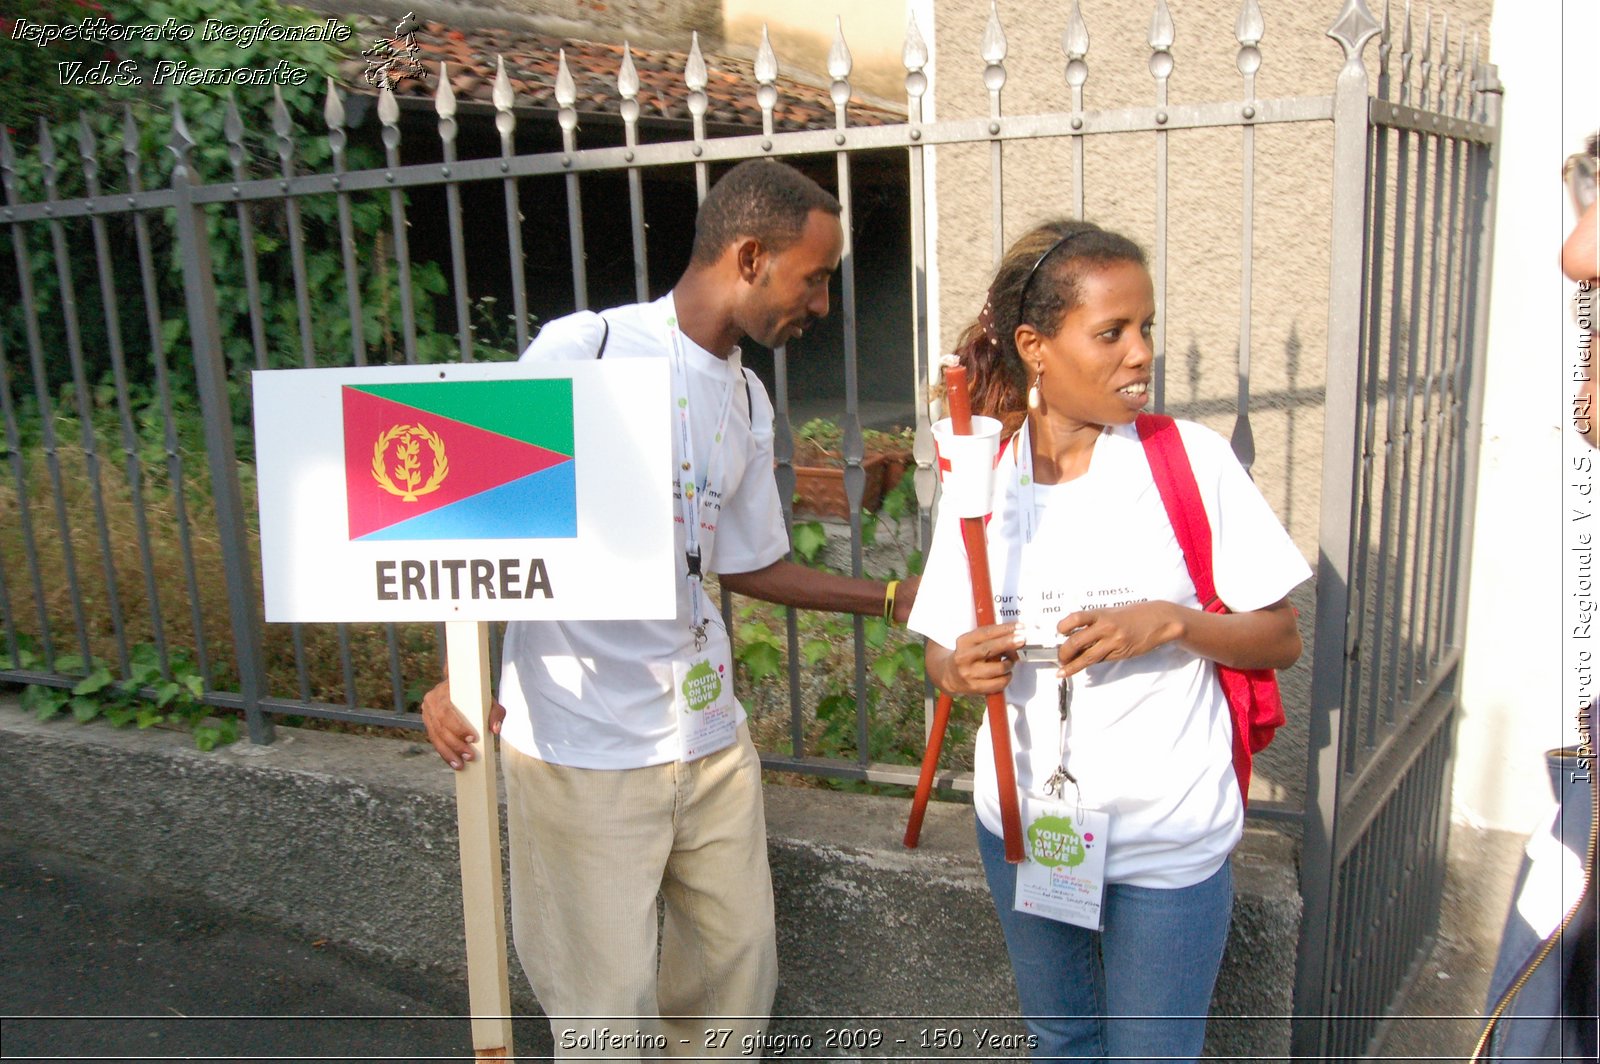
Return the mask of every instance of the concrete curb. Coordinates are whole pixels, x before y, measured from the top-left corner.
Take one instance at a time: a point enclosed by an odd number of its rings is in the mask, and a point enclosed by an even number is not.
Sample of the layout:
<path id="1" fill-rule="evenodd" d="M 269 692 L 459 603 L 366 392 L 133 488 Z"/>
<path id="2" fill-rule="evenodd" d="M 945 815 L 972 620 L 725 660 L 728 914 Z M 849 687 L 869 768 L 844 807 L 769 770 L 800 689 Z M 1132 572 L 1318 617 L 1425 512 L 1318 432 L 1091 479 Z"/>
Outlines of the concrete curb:
<path id="1" fill-rule="evenodd" d="M 236 746 L 200 753 L 186 734 L 34 721 L 8 696 L 0 696 L 0 823 L 11 836 L 154 879 L 451 979 L 465 978 L 452 780 L 423 743 L 283 728 L 271 747 Z M 920 849 L 901 847 L 906 801 L 769 785 L 766 801 L 783 973 L 777 1001 L 769 1056 L 803 1048 L 813 1055 L 917 1055 L 933 1032 L 957 1032 L 964 1052 L 998 1057 L 1025 1056 L 1007 957 L 973 845 L 970 809 L 941 803 L 930 809 Z M 1233 931 L 1214 1003 L 1208 1050 L 1212 1055 L 1263 1059 L 1286 1058 L 1300 908 L 1291 845 L 1276 833 L 1251 829 L 1235 857 L 1236 896 Z M 513 956 L 513 1003 L 519 1012 L 537 1009 Z"/>

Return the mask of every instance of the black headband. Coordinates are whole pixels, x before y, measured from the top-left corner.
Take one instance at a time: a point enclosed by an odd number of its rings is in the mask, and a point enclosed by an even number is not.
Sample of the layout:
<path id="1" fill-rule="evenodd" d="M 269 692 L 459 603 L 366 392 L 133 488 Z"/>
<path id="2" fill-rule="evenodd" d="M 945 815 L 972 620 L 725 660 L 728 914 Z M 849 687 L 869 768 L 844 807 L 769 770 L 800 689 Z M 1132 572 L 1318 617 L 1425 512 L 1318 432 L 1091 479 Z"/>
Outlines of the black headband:
<path id="1" fill-rule="evenodd" d="M 1092 228 L 1085 228 L 1072 231 L 1056 240 L 1034 263 L 1028 272 L 1020 291 L 1018 303 L 1018 325 L 1024 321 L 1023 313 L 1028 292 L 1034 276 L 1046 260 L 1066 243 L 1075 238 L 1099 230 Z"/>

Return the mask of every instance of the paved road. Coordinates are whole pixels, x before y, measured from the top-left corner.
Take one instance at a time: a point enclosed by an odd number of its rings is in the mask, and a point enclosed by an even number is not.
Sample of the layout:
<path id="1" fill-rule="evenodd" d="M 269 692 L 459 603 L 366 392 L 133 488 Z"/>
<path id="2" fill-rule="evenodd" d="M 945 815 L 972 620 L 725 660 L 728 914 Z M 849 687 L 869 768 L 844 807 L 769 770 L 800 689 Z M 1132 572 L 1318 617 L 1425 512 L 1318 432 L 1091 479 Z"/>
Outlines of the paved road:
<path id="1" fill-rule="evenodd" d="M 464 987 L 438 985 L 416 973 L 286 932 L 272 922 L 243 920 L 201 900 L 176 896 L 83 861 L 19 845 L 0 834 L 0 1060 L 437 1061 L 472 1059 Z M 1452 834 L 1452 857 L 1440 943 L 1399 1012 L 1411 1018 L 1394 1021 L 1377 1060 L 1462 1060 L 1482 1023 L 1477 1020 L 1518 850 L 1515 839 L 1478 841 L 1458 827 Z M 513 1032 L 520 1059 L 548 1059 L 552 1045 L 544 1019 L 518 1018 Z"/>
<path id="2" fill-rule="evenodd" d="M 464 986 L 438 986 L 413 971 L 390 967 L 261 921 L 243 920 L 201 900 L 179 897 L 83 861 L 22 846 L 0 835 L 0 1060 L 161 1060 L 432 1061 L 472 1059 Z M 517 1019 L 513 1035 L 520 1054 L 550 1054 L 549 1030 L 542 1018 Z"/>

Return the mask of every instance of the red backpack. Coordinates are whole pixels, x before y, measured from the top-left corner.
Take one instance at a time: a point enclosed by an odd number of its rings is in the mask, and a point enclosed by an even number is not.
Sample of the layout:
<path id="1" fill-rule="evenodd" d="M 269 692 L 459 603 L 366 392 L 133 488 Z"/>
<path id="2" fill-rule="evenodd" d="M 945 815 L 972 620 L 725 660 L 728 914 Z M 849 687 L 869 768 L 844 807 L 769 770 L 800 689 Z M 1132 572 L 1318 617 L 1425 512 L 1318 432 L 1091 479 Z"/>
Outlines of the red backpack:
<path id="1" fill-rule="evenodd" d="M 1210 525 L 1183 442 L 1173 419 L 1162 415 L 1141 414 L 1135 424 L 1170 522 L 1183 554 L 1199 600 L 1208 613 L 1229 613 L 1228 607 L 1217 597 L 1212 570 L 1212 542 Z M 1238 669 L 1215 663 L 1216 674 L 1233 716 L 1233 764 L 1243 797 L 1247 804 L 1253 755 L 1266 747 L 1286 720 L 1274 669 Z"/>

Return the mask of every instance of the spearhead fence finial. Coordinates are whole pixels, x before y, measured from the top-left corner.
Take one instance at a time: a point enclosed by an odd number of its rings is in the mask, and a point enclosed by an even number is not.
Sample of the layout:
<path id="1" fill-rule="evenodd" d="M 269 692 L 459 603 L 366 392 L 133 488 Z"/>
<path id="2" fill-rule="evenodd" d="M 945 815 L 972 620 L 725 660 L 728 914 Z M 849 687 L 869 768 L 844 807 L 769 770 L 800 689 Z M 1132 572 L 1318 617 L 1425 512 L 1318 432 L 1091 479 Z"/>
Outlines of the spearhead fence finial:
<path id="1" fill-rule="evenodd" d="M 836 33 L 827 58 L 827 68 L 831 79 L 830 94 L 842 125 L 843 110 L 851 94 L 848 79 L 853 67 L 853 59 L 843 34 L 841 17 L 836 16 Z"/>
<path id="2" fill-rule="evenodd" d="M 1385 72 L 1387 68 L 1388 42 L 1388 8 L 1386 0 L 1384 24 L 1380 24 L 1373 15 L 1365 0 L 1346 0 L 1339 15 L 1327 31 L 1327 35 L 1337 41 L 1343 48 L 1347 65 L 1352 62 L 1361 65 L 1361 54 L 1368 40 L 1381 31 L 1384 35 L 1384 43 L 1381 52 Z"/>
<path id="3" fill-rule="evenodd" d="M 173 175 L 176 180 L 181 173 L 184 180 L 190 182 L 194 181 L 192 153 L 196 143 L 187 127 L 180 103 L 175 102 L 173 106 L 172 130 L 168 148 L 176 158 L 176 164 Z M 51 143 L 49 136 L 42 136 L 47 131 L 41 119 L 41 160 L 45 159 L 46 149 Z M 46 159 L 47 173 L 50 164 Z"/>
<path id="4" fill-rule="evenodd" d="M 691 37 L 691 47 L 688 55 L 684 74 L 686 87 L 692 92 L 703 92 L 708 84 L 708 70 L 698 40 L 698 34 L 696 30 Z"/>
<path id="5" fill-rule="evenodd" d="M 1150 23 L 1147 42 L 1152 52 L 1149 61 L 1150 74 L 1159 81 L 1165 81 L 1170 75 L 1174 65 L 1171 49 L 1175 41 L 1175 26 L 1166 0 L 1157 0 Z"/>
<path id="6" fill-rule="evenodd" d="M 1067 84 L 1079 91 L 1089 75 L 1085 58 L 1090 46 L 1090 38 L 1078 0 L 1073 0 L 1066 27 L 1062 37 L 1062 49 L 1068 59 L 1066 74 Z M 1075 105 L 1081 110 L 1081 98 Z"/>
<path id="7" fill-rule="evenodd" d="M 503 55 L 497 55 L 497 70 L 491 94 L 491 98 L 497 112 L 495 122 L 496 128 L 502 139 L 503 148 L 508 154 L 512 147 L 512 136 L 515 126 L 515 117 L 512 110 L 515 96 L 505 65 Z"/>

